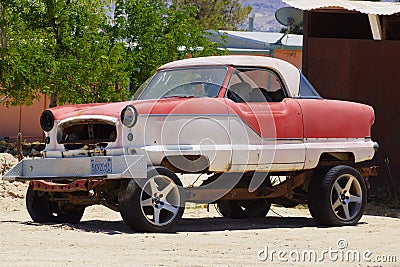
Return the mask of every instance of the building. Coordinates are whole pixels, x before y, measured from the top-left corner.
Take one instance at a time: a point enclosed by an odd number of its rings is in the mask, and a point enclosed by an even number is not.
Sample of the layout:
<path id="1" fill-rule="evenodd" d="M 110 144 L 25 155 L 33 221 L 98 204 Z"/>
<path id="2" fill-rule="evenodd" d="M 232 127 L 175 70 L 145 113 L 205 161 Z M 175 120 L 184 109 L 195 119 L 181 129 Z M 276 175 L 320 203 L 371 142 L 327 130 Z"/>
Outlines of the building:
<path id="1" fill-rule="evenodd" d="M 303 72 L 324 98 L 344 99 L 368 104 L 374 107 L 376 116 L 374 125 L 372 129 L 372 136 L 380 145 L 379 150 L 371 164 L 379 166 L 379 178 L 372 180 L 380 184 L 384 184 L 399 188 L 400 184 L 400 157 L 400 138 L 398 138 L 400 131 L 400 92 L 399 88 L 400 80 L 399 70 L 400 60 L 400 3 L 335 0 L 310 0 L 306 1 L 294 0 L 284 0 L 288 5 L 304 10 L 303 29 L 304 33 L 303 46 Z"/>
<path id="2" fill-rule="evenodd" d="M 33 101 L 32 105 L 28 106 L 23 105 L 6 107 L 0 103 L 0 126 L 0 140 L 8 140 L 12 142 L 16 141 L 18 133 L 21 132 L 24 140 L 29 141 L 43 141 L 43 132 L 40 125 L 39 118 L 41 114 L 44 110 L 48 108 L 49 104 L 49 100 L 43 95 L 40 99 Z"/>
<path id="3" fill-rule="evenodd" d="M 289 34 L 284 37 L 284 33 L 264 32 L 227 31 L 221 30 L 217 32 L 210 31 L 211 36 L 208 37 L 211 41 L 219 43 L 219 46 L 228 50 L 232 55 L 256 55 L 274 57 L 285 60 L 291 63 L 301 69 L 302 67 L 302 51 L 303 35 Z M 278 41 L 282 38 L 281 42 Z"/>

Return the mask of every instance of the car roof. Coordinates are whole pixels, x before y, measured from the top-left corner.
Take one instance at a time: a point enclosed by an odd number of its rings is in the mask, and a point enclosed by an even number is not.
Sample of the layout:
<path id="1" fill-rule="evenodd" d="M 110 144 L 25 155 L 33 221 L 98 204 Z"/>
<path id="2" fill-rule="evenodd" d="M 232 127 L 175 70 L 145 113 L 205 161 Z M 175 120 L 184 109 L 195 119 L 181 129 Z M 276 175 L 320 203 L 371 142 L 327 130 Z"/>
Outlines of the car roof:
<path id="1" fill-rule="evenodd" d="M 288 93 L 293 97 L 299 96 L 300 70 L 290 63 L 276 58 L 260 56 L 246 56 L 242 55 L 238 56 L 231 55 L 227 56 L 218 56 L 202 57 L 179 60 L 165 64 L 157 70 L 162 70 L 176 68 L 181 68 L 197 66 L 220 66 L 259 67 L 272 69 L 280 75 L 285 85 L 289 92 Z"/>

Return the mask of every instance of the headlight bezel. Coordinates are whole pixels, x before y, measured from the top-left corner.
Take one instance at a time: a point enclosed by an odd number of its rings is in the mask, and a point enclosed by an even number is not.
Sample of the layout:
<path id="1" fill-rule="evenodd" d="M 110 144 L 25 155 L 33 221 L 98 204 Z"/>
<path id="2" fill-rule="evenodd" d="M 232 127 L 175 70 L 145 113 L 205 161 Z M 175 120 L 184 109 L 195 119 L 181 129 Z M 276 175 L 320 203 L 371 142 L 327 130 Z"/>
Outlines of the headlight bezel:
<path id="1" fill-rule="evenodd" d="M 49 110 L 44 110 L 46 111 L 42 112 L 40 119 L 40 124 L 43 131 L 48 132 L 52 130 L 53 129 L 55 120 L 54 117 L 53 113 Z"/>
<path id="2" fill-rule="evenodd" d="M 135 107 L 131 105 L 127 105 L 121 112 L 120 119 L 122 124 L 127 127 L 130 128 L 131 128 L 136 124 L 138 115 L 137 111 Z M 128 115 L 127 113 L 128 111 Z M 130 113 L 132 114 L 129 114 Z"/>

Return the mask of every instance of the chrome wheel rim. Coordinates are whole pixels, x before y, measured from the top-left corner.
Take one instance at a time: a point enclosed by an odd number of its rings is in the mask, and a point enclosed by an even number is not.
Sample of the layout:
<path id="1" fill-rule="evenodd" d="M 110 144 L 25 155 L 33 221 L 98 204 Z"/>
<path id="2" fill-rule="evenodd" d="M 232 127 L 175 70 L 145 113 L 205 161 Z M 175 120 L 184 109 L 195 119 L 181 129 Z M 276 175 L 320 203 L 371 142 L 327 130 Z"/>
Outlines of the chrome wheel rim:
<path id="1" fill-rule="evenodd" d="M 357 179 L 353 175 L 347 174 L 343 174 L 334 181 L 331 191 L 331 195 L 330 199 L 331 207 L 337 217 L 341 220 L 345 221 L 349 221 L 355 218 L 359 213 L 362 207 L 362 202 L 363 194 L 362 190 L 361 185 Z"/>
<path id="2" fill-rule="evenodd" d="M 164 226 L 169 224 L 179 213 L 180 195 L 178 186 L 167 176 L 163 175 L 159 175 L 153 177 L 146 181 L 145 185 L 143 187 L 140 198 L 140 202 L 141 210 L 147 221 L 156 226 Z"/>

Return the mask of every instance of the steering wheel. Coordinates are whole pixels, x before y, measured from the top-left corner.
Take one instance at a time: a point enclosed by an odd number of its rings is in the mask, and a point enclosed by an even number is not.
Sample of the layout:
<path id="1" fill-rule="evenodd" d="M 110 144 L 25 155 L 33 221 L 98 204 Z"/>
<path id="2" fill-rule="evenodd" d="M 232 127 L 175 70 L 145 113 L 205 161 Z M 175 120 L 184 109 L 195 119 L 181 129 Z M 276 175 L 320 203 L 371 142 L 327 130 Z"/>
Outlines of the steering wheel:
<path id="1" fill-rule="evenodd" d="M 177 86 L 169 90 L 163 97 L 174 97 L 172 96 L 183 97 L 185 96 L 190 97 L 215 97 L 217 96 L 220 89 L 220 85 L 204 81 L 193 81 L 191 82 L 185 83 Z"/>

